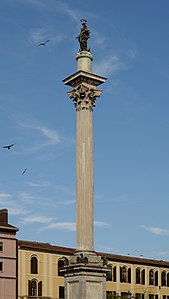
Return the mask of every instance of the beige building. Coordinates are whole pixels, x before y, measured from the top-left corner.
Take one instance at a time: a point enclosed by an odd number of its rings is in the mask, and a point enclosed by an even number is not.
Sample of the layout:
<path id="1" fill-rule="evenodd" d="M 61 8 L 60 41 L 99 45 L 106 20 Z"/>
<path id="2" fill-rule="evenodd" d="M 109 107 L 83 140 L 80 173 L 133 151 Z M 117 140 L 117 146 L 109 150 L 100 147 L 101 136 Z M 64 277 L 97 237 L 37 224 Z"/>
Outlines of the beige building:
<path id="1" fill-rule="evenodd" d="M 70 257 L 74 253 L 74 249 L 56 246 L 51 245 L 47 243 L 43 243 L 24 241 L 18 240 L 18 291 L 19 299 L 36 298 L 64 298 L 64 279 L 60 270 L 63 264 L 62 256 Z M 142 258 L 137 258 L 129 256 L 123 256 L 98 252 L 97 254 L 107 259 L 111 269 L 111 273 L 107 278 L 106 288 L 107 294 L 111 293 L 116 296 L 122 296 L 128 299 L 130 298 L 145 299 L 169 299 L 169 263 L 161 260 L 154 260 Z"/>

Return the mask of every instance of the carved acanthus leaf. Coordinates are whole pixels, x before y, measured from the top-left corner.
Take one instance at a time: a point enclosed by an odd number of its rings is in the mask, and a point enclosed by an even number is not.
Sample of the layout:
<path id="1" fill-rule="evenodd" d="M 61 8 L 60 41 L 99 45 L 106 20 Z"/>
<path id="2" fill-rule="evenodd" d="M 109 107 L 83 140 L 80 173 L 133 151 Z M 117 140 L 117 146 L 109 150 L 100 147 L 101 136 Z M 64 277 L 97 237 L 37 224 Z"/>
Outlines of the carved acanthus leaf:
<path id="1" fill-rule="evenodd" d="M 69 95 L 70 99 L 73 99 L 76 110 L 81 110 L 85 109 L 88 110 L 93 111 L 93 107 L 95 107 L 95 102 L 102 92 L 102 90 L 97 90 L 82 83 L 78 86 L 74 88 L 70 91 L 68 93 L 68 97 Z"/>

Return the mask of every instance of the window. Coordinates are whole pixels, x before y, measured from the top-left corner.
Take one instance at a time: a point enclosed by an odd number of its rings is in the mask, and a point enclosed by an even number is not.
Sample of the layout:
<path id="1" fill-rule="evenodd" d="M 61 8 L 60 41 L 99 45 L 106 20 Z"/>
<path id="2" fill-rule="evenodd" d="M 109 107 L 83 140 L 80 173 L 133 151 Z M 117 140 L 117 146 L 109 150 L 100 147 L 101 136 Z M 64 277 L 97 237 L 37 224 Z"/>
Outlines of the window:
<path id="1" fill-rule="evenodd" d="M 106 291 L 106 299 L 112 299 L 113 295 L 112 291 Z"/>
<path id="2" fill-rule="evenodd" d="M 128 290 L 128 292 L 121 292 L 121 295 L 122 299 L 131 299 L 131 294 Z"/>
<path id="3" fill-rule="evenodd" d="M 120 267 L 120 282 L 131 283 L 131 268 L 127 269 L 127 267 L 123 266 L 124 267 Z"/>
<path id="4" fill-rule="evenodd" d="M 167 287 L 169 287 L 169 273 L 167 273 Z"/>
<path id="5" fill-rule="evenodd" d="M 145 283 L 145 269 L 142 270 L 138 268 L 136 270 L 136 284 L 140 284 L 144 285 Z"/>
<path id="6" fill-rule="evenodd" d="M 108 281 L 112 281 L 112 268 L 110 265 L 108 268 L 109 270 L 106 274 L 106 280 Z"/>
<path id="7" fill-rule="evenodd" d="M 32 280 L 31 282 L 29 279 L 28 284 L 28 296 L 36 297 L 37 295 L 37 284 L 36 280 Z"/>
<path id="8" fill-rule="evenodd" d="M 3 262 L 0 262 L 0 271 L 3 271 Z"/>
<path id="9" fill-rule="evenodd" d="M 136 299 L 144 299 L 144 294 L 138 293 L 136 293 L 135 296 Z"/>
<path id="10" fill-rule="evenodd" d="M 149 285 L 154 285 L 154 272 L 155 271 L 151 270 L 149 272 Z M 151 299 L 152 299 L 152 298 L 148 298 Z M 155 298 L 153 298 L 153 299 L 154 299 Z"/>
<path id="11" fill-rule="evenodd" d="M 145 285 L 145 269 L 143 269 L 141 273 L 141 284 L 144 285 Z"/>
<path id="12" fill-rule="evenodd" d="M 158 271 L 156 271 L 155 274 L 155 286 L 158 286 Z M 156 299 L 158 299 L 157 297 Z"/>
<path id="13" fill-rule="evenodd" d="M 42 282 L 41 280 L 38 284 L 38 296 L 42 296 Z"/>
<path id="14" fill-rule="evenodd" d="M 140 284 L 141 280 L 141 275 L 140 270 L 138 267 L 136 270 L 136 284 Z"/>
<path id="15" fill-rule="evenodd" d="M 63 274 L 60 270 L 64 267 L 64 261 L 63 260 L 59 260 L 58 263 L 58 276 L 64 276 L 64 272 Z"/>
<path id="16" fill-rule="evenodd" d="M 162 286 L 166 286 L 166 273 L 164 270 L 161 274 L 161 282 Z"/>
<path id="17" fill-rule="evenodd" d="M 131 268 L 129 268 L 128 271 L 128 277 L 127 282 L 130 283 L 131 283 Z"/>
<path id="18" fill-rule="evenodd" d="M 64 287 L 63 286 L 59 286 L 59 299 L 64 299 Z"/>
<path id="19" fill-rule="evenodd" d="M 38 261 L 36 257 L 34 255 L 31 259 L 31 274 L 38 274 Z"/>
<path id="20" fill-rule="evenodd" d="M 116 282 L 116 266 L 114 266 L 113 269 L 113 279 L 112 277 L 113 282 Z"/>
<path id="21" fill-rule="evenodd" d="M 0 251 L 3 251 L 3 242 L 0 242 Z"/>
<path id="22" fill-rule="evenodd" d="M 127 271 L 125 266 L 121 267 L 120 268 L 120 282 L 127 282 Z"/>

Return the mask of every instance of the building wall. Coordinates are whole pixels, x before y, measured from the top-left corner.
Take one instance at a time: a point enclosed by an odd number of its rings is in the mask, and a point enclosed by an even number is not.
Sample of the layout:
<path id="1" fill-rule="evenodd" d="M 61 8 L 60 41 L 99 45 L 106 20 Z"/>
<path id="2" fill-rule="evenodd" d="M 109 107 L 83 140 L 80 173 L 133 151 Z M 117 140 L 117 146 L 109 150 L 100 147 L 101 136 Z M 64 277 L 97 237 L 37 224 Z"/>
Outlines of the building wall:
<path id="1" fill-rule="evenodd" d="M 28 296 L 28 281 L 31 281 L 35 279 L 37 283 L 42 282 L 42 294 L 44 297 L 59 298 L 59 286 L 64 286 L 64 278 L 58 276 L 58 267 L 57 269 L 58 260 L 61 256 L 55 254 L 40 252 L 35 252 L 27 250 L 23 250 L 19 249 L 18 258 L 18 294 L 20 298 L 23 296 Z M 31 257 L 34 257 L 33 256 L 37 258 L 38 262 L 38 273 L 36 274 L 31 274 Z"/>
<path id="2" fill-rule="evenodd" d="M 156 265 L 150 259 L 150 263 L 146 259 L 146 264 L 142 263 L 142 259 L 140 258 L 137 263 L 133 263 L 132 259 L 131 257 L 131 262 L 120 261 L 120 256 L 118 262 L 117 259 L 113 261 L 113 257 L 109 259 L 109 264 L 112 268 L 112 276 L 111 281 L 107 281 L 107 285 L 106 286 L 107 292 L 116 292 L 117 295 L 130 294 L 131 298 L 150 299 L 169 299 L 169 263 L 166 263 L 166 266 Z M 59 286 L 62 287 L 64 286 L 64 278 L 58 275 L 58 261 L 62 256 L 66 256 L 66 254 L 63 247 L 63 253 L 45 252 L 46 251 L 41 252 L 35 248 L 34 250 L 24 249 L 21 246 L 19 249 L 19 298 L 23 298 L 24 295 L 26 299 L 28 295 L 28 281 L 34 279 L 38 282 L 42 281 L 42 296 L 50 298 L 59 298 Z M 128 282 L 128 276 L 125 282 L 120 282 L 120 268 L 126 267 L 127 272 L 129 268 L 131 281 L 132 282 Z M 32 256 L 36 256 L 38 260 L 38 274 L 31 274 L 30 262 Z M 145 270 L 145 284 L 139 283 L 137 283 L 136 278 L 136 269 Z M 167 273 L 168 275 L 168 286 L 162 286 L 161 274 L 164 270 L 166 274 L 166 285 L 167 283 Z M 154 274 L 154 281 L 152 286 L 149 282 L 150 270 L 152 270 Z M 114 267 L 116 267 L 116 281 L 114 281 L 113 270 Z M 158 276 L 158 282 L 155 286 L 155 272 L 156 274 L 156 280 Z"/>
<path id="3" fill-rule="evenodd" d="M 2 268 L 0 272 L 0 298 L 3 299 L 16 299 L 17 285 L 17 254 L 16 250 L 17 246 L 16 240 L 13 234 L 7 233 L 0 233 L 0 241 L 3 247 L 2 251 L 0 251 L 0 262 L 2 266 Z"/>
<path id="4" fill-rule="evenodd" d="M 17 291 L 18 287 L 17 276 L 18 272 L 17 263 L 18 259 L 17 258 L 18 245 L 17 244 L 16 233 L 18 230 L 17 228 L 13 226 L 8 224 L 8 213 L 6 209 L 2 209 L 1 211 L 0 209 L 0 299 L 16 299 L 17 297 Z"/>

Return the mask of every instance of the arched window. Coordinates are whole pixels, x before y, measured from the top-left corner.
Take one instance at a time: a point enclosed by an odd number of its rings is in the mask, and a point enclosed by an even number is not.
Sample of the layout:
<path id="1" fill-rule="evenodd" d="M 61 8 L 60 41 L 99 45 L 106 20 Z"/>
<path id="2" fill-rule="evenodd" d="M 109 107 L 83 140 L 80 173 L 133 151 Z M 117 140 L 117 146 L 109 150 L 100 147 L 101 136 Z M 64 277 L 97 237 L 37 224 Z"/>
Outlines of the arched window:
<path id="1" fill-rule="evenodd" d="M 131 283 L 131 268 L 128 268 L 128 273 L 127 282 L 130 283 Z"/>
<path id="2" fill-rule="evenodd" d="M 30 281 L 29 279 L 28 284 L 28 296 L 30 296 L 34 297 L 35 296 L 36 298 L 37 294 L 37 284 L 36 280 L 35 280 Z"/>
<path id="3" fill-rule="evenodd" d="M 161 274 L 161 284 L 162 286 L 166 286 L 166 273 L 164 270 Z"/>
<path id="4" fill-rule="evenodd" d="M 155 286 L 158 286 L 158 271 L 155 271 Z"/>
<path id="5" fill-rule="evenodd" d="M 141 284 L 144 285 L 145 285 L 145 270 L 144 268 L 141 272 Z"/>
<path id="6" fill-rule="evenodd" d="M 63 274 L 60 270 L 64 267 L 64 261 L 60 259 L 59 261 L 58 259 L 58 276 L 64 276 L 64 272 Z"/>
<path id="7" fill-rule="evenodd" d="M 125 266 L 121 266 L 123 267 L 120 267 L 120 282 L 127 282 L 127 270 Z"/>
<path id="8" fill-rule="evenodd" d="M 149 272 L 149 285 L 154 285 L 154 271 L 151 269 Z"/>
<path id="9" fill-rule="evenodd" d="M 42 282 L 41 280 L 38 284 L 38 296 L 42 296 Z"/>
<path id="10" fill-rule="evenodd" d="M 136 270 L 136 284 L 140 284 L 141 280 L 141 275 L 140 270 L 138 267 Z"/>
<path id="11" fill-rule="evenodd" d="M 112 281 L 112 266 L 108 266 L 109 271 L 107 272 L 106 277 L 107 282 L 108 281 Z"/>
<path id="12" fill-rule="evenodd" d="M 37 282 L 34 278 L 33 280 L 30 281 L 29 279 L 28 284 L 28 296 L 34 297 L 38 296 L 42 296 L 42 282 L 41 280 L 38 284 Z M 37 288 L 38 285 L 38 290 Z"/>
<path id="13" fill-rule="evenodd" d="M 167 273 L 167 287 L 169 287 L 169 273 Z"/>
<path id="14" fill-rule="evenodd" d="M 113 269 L 113 279 L 112 277 L 113 282 L 116 282 L 116 266 L 114 266 Z"/>
<path id="15" fill-rule="evenodd" d="M 34 256 L 32 257 L 31 258 L 31 274 L 38 274 L 38 259 Z"/>

